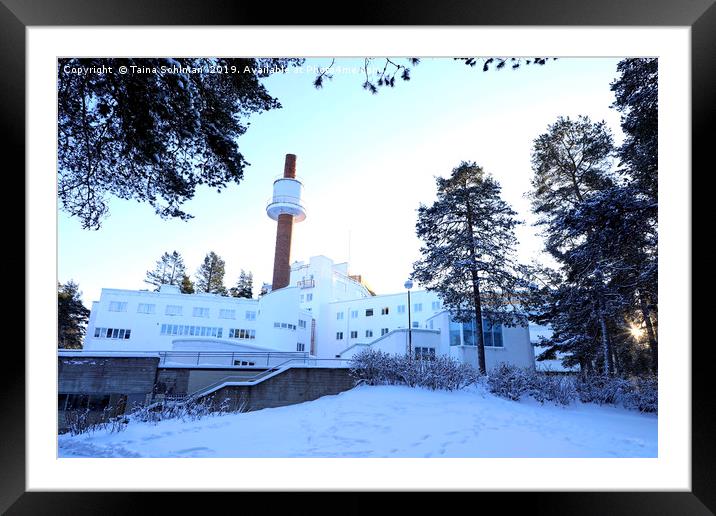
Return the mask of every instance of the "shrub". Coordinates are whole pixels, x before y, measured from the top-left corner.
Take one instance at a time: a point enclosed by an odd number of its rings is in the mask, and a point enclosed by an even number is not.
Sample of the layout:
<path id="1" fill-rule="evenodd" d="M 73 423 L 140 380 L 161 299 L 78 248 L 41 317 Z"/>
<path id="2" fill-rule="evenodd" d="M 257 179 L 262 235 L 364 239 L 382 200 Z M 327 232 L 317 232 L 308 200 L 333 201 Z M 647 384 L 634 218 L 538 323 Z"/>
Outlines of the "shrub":
<path id="1" fill-rule="evenodd" d="M 505 398 L 515 401 L 520 400 L 522 396 L 530 393 L 533 385 L 533 380 L 527 370 L 503 363 L 490 371 L 487 380 L 487 384 L 490 391 L 496 395 Z"/>
<path id="2" fill-rule="evenodd" d="M 461 389 L 479 381 L 480 376 L 477 370 L 448 356 L 439 356 L 421 359 L 416 359 L 406 355 L 401 356 L 388 354 L 377 350 L 365 349 L 353 357 L 351 365 L 351 374 L 357 381 L 371 385 L 406 385 L 412 387 L 424 387 L 433 390 L 456 390 Z"/>
<path id="3" fill-rule="evenodd" d="M 436 390 L 457 390 L 473 384 L 486 383 L 487 389 L 497 396 L 516 401 L 526 396 L 530 396 L 540 403 L 549 402 L 565 406 L 578 399 L 585 403 L 619 405 L 644 412 L 656 412 L 658 407 L 657 379 L 653 377 L 629 378 L 594 375 L 581 379 L 571 376 L 546 374 L 503 363 L 491 370 L 485 378 L 473 367 L 446 356 L 438 356 L 431 359 L 412 359 L 406 355 L 398 356 L 366 348 L 352 359 L 351 374 L 357 381 L 373 385 L 399 385 L 418 386 Z"/>

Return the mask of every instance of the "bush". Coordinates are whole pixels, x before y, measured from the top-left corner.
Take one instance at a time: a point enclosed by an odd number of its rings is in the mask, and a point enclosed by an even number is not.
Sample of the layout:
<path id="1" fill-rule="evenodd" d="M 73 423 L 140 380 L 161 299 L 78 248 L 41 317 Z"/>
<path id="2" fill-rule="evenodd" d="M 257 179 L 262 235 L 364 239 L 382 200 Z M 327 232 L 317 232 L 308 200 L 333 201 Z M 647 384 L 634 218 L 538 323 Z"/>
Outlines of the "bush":
<path id="1" fill-rule="evenodd" d="M 571 376 L 551 375 L 519 368 L 505 364 L 501 364 L 489 372 L 487 383 L 490 392 L 498 396 L 516 401 L 525 396 L 530 396 L 541 403 L 547 401 L 566 406 L 577 399 L 584 403 L 618 405 L 643 412 L 658 412 L 658 393 L 656 377 L 637 377 L 629 378 L 594 375 L 579 379 Z"/>
<path id="2" fill-rule="evenodd" d="M 424 387 L 433 390 L 458 390 L 478 382 L 480 378 L 478 371 L 470 366 L 447 356 L 438 356 L 427 359 L 414 359 L 407 355 L 400 356 L 388 354 L 381 351 L 366 349 L 354 356 L 351 365 L 351 374 L 357 381 L 371 385 L 406 385 L 412 387 Z"/>
<path id="3" fill-rule="evenodd" d="M 490 391 L 496 395 L 505 398 L 515 401 L 520 400 L 523 395 L 530 393 L 533 385 L 533 378 L 531 378 L 529 372 L 523 369 L 503 363 L 490 371 L 487 380 L 487 384 Z"/>
<path id="4" fill-rule="evenodd" d="M 398 356 L 366 348 L 352 359 L 351 374 L 357 381 L 373 385 L 401 385 L 425 387 L 434 390 L 457 390 L 473 384 L 486 383 L 488 390 L 495 395 L 517 401 L 529 395 L 540 403 L 549 402 L 565 406 L 577 399 L 585 403 L 619 405 L 644 412 L 657 412 L 658 402 L 657 379 L 653 377 L 628 378 L 594 375 L 581 379 L 571 376 L 546 374 L 503 363 L 491 370 L 485 378 L 473 367 L 446 356 L 438 356 L 431 359 L 412 359 L 406 355 Z"/>
<path id="5" fill-rule="evenodd" d="M 116 407 L 108 407 L 92 421 L 89 417 L 90 413 L 88 409 L 69 411 L 65 414 L 65 419 L 68 430 L 72 435 L 101 431 L 108 431 L 113 433 L 123 431 L 131 421 L 136 421 L 155 424 L 163 420 L 176 419 L 183 421 L 195 421 L 210 416 L 233 412 L 246 412 L 246 403 L 241 403 L 237 410 L 229 410 L 230 401 L 227 397 L 219 402 L 210 397 L 198 399 L 191 398 L 186 400 L 166 399 L 155 402 L 148 405 L 135 405 L 128 414 L 117 415 Z"/>

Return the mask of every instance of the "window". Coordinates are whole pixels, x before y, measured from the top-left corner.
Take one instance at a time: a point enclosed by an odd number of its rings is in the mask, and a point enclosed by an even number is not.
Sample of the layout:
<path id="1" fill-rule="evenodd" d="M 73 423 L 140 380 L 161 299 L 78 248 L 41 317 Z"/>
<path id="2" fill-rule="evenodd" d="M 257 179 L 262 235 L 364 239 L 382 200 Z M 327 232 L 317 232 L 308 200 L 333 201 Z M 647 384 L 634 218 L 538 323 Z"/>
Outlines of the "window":
<path id="1" fill-rule="evenodd" d="M 381 336 L 382 336 L 388 333 L 389 331 L 389 329 L 387 328 L 382 328 L 381 331 Z"/>
<path id="2" fill-rule="evenodd" d="M 352 339 L 356 339 L 358 335 L 358 332 L 356 331 L 351 331 L 350 334 L 350 338 Z"/>
<path id="3" fill-rule="evenodd" d="M 373 309 L 366 309 L 365 313 L 366 317 L 370 317 L 373 316 Z"/>
<path id="4" fill-rule="evenodd" d="M 113 301 L 109 303 L 109 311 L 116 312 L 126 312 L 127 308 L 127 302 L 123 302 Z"/>
<path id="5" fill-rule="evenodd" d="M 405 310 L 406 306 L 402 304 L 397 306 L 397 313 L 405 313 Z"/>
<path id="6" fill-rule="evenodd" d="M 388 315 L 389 313 L 389 308 L 387 307 L 385 307 L 381 309 L 381 315 Z"/>
<path id="7" fill-rule="evenodd" d="M 450 346 L 457 346 L 461 345 L 461 323 L 450 320 L 449 323 L 449 334 Z"/>
<path id="8" fill-rule="evenodd" d="M 205 336 L 221 338 L 223 334 L 223 329 L 218 327 L 205 327 L 185 325 L 161 324 L 160 335 L 196 336 Z M 127 339 L 130 331 L 128 329 L 125 334 L 125 339 Z"/>
<path id="9" fill-rule="evenodd" d="M 343 340 L 343 332 L 337 332 L 336 335 L 336 340 Z"/>
<path id="10" fill-rule="evenodd" d="M 209 308 L 199 307 L 194 307 L 193 310 L 193 317 L 201 317 L 208 318 L 209 316 Z"/>
<path id="11" fill-rule="evenodd" d="M 183 311 L 182 306 L 178 305 L 167 305 L 165 311 L 165 315 L 174 316 L 181 316 Z"/>
<path id="12" fill-rule="evenodd" d="M 246 320 L 253 321 L 257 320 L 256 319 L 256 312 L 254 311 L 247 311 L 246 310 L 245 315 Z"/>
<path id="13" fill-rule="evenodd" d="M 305 329 L 306 327 L 306 321 L 304 320 L 299 320 L 298 323 L 298 327 L 301 328 Z"/>
<path id="14" fill-rule="evenodd" d="M 350 315 L 350 316 L 352 319 L 356 319 L 358 316 L 358 310 L 351 310 Z"/>
<path id="15" fill-rule="evenodd" d="M 241 329 L 235 328 L 237 329 L 231 328 L 233 329 L 229 329 L 229 338 L 238 339 L 255 339 L 255 329 Z"/>
<path id="16" fill-rule="evenodd" d="M 219 318 L 224 319 L 235 319 L 236 317 L 236 310 L 232 309 L 220 309 L 219 312 Z"/>
<path id="17" fill-rule="evenodd" d="M 280 328 L 281 324 L 282 323 L 276 322 L 275 321 L 273 325 L 275 329 L 276 328 Z"/>
<path id="18" fill-rule="evenodd" d="M 234 360 L 234 365 L 239 366 L 254 366 L 256 362 L 238 360 Z"/>
<path id="19" fill-rule="evenodd" d="M 415 347 L 415 358 L 419 360 L 435 360 L 435 348 L 425 347 Z"/>
<path id="20" fill-rule="evenodd" d="M 301 352 L 305 351 L 305 343 L 297 343 L 296 351 Z"/>
<path id="21" fill-rule="evenodd" d="M 439 310 L 441 306 L 439 305 L 441 305 L 440 301 L 433 301 L 432 304 L 432 310 L 435 311 Z"/>
<path id="22" fill-rule="evenodd" d="M 336 317 L 337 320 L 343 320 L 344 316 L 344 312 L 337 312 Z"/>
<path id="23" fill-rule="evenodd" d="M 373 337 L 373 331 L 371 330 L 366 330 L 365 335 L 365 337 Z"/>
<path id="24" fill-rule="evenodd" d="M 306 295 L 302 294 L 300 296 L 300 302 L 303 303 L 305 298 L 305 296 Z"/>
<path id="25" fill-rule="evenodd" d="M 417 313 L 422 311 L 422 303 L 415 303 L 413 307 L 413 311 Z"/>
<path id="26" fill-rule="evenodd" d="M 419 328 L 419 322 L 417 321 L 413 321 L 412 323 L 412 327 L 415 328 Z"/>
<path id="27" fill-rule="evenodd" d="M 156 305 L 154 304 L 148 304 L 140 303 L 138 304 L 137 313 L 151 314 L 154 314 Z"/>
<path id="28" fill-rule="evenodd" d="M 307 303 L 308 301 L 312 301 L 313 297 L 313 294 L 311 293 L 307 294 L 306 295 L 306 299 Z"/>
<path id="29" fill-rule="evenodd" d="M 502 333 L 502 325 L 498 323 L 493 323 L 488 320 L 483 320 L 483 333 L 484 345 L 487 347 L 504 347 Z"/>
<path id="30" fill-rule="evenodd" d="M 104 328 L 95 328 L 94 335 L 95 338 L 103 338 L 120 340 L 126 340 L 130 338 L 131 333 L 130 329 Z"/>

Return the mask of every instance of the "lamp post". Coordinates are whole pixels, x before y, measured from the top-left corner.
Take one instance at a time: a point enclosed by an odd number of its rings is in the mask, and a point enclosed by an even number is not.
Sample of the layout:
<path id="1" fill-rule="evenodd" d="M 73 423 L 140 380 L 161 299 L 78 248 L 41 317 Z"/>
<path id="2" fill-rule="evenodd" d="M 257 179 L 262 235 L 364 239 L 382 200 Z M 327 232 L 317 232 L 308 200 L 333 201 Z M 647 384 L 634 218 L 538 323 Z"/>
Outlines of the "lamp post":
<path id="1" fill-rule="evenodd" d="M 408 318 L 408 351 L 409 359 L 412 359 L 412 335 L 411 312 L 410 290 L 413 286 L 413 282 L 409 278 L 404 285 L 407 290 Z"/>

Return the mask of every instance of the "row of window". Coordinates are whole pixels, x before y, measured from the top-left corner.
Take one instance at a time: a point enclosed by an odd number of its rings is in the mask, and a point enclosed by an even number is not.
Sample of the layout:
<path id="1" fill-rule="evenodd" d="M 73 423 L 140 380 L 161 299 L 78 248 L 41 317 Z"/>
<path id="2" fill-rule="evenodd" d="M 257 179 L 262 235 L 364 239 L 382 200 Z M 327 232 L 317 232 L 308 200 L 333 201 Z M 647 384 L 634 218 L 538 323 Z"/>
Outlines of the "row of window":
<path id="1" fill-rule="evenodd" d="M 95 328 L 94 335 L 95 338 L 120 339 L 129 339 L 131 334 L 131 329 L 104 328 Z"/>
<path id="2" fill-rule="evenodd" d="M 365 330 L 365 338 L 373 338 L 373 330 Z M 354 339 L 358 338 L 358 331 L 350 331 L 350 339 Z M 343 340 L 344 336 L 344 332 L 336 332 L 336 340 Z M 388 328 L 381 328 L 381 336 L 385 335 L 390 332 Z"/>
<path id="3" fill-rule="evenodd" d="M 188 325 L 162 324 L 160 332 L 161 335 L 195 336 L 201 336 L 222 338 L 223 330 L 221 327 L 208 327 Z"/>
<path id="4" fill-rule="evenodd" d="M 183 306 L 179 305 L 166 305 L 165 310 L 165 315 L 172 316 L 183 316 Z M 156 314 L 156 304 L 139 303 L 137 309 L 137 313 L 152 314 Z M 210 309 L 207 307 L 192 307 L 192 317 L 210 318 Z M 109 305 L 109 311 L 116 312 L 127 312 L 127 302 L 111 301 Z M 219 309 L 219 319 L 236 319 L 236 309 Z M 246 310 L 244 319 L 252 321 L 256 319 L 256 311 Z"/>
<path id="5" fill-rule="evenodd" d="M 307 293 L 309 294 L 301 294 L 300 297 L 300 301 L 302 304 L 305 300 L 305 302 L 309 302 L 313 300 L 313 294 L 311 293 Z"/>
<path id="6" fill-rule="evenodd" d="M 436 352 L 435 348 L 429 347 L 415 347 L 414 350 L 415 358 L 419 360 L 435 360 Z"/>
<path id="7" fill-rule="evenodd" d="M 278 322 L 274 322 L 273 326 L 275 327 L 273 328 L 282 328 L 287 329 L 296 330 L 296 325 L 290 323 Z"/>
<path id="8" fill-rule="evenodd" d="M 255 339 L 255 329 L 229 329 L 229 338 L 242 339 Z"/>
<path id="9" fill-rule="evenodd" d="M 462 345 L 469 346 L 476 346 L 477 342 L 476 335 L 477 335 L 475 321 L 462 323 L 450 321 L 450 346 Z M 502 325 L 498 323 L 493 323 L 489 320 L 483 319 L 483 339 L 485 347 L 493 347 L 500 348 L 504 347 L 502 329 Z"/>
<path id="10" fill-rule="evenodd" d="M 415 303 L 413 306 L 413 313 L 418 313 L 423 311 L 423 303 Z M 439 310 L 441 306 L 440 301 L 434 301 L 431 306 L 433 311 Z M 403 304 L 401 305 L 397 305 L 397 313 L 404 314 L 407 306 Z M 374 315 L 374 308 L 370 308 L 365 310 L 365 317 L 371 317 Z M 353 319 L 358 318 L 359 314 L 359 310 L 350 310 L 350 317 Z M 381 315 L 389 315 L 390 311 L 390 307 L 384 307 L 380 309 Z M 336 320 L 344 320 L 344 312 L 336 312 Z"/>

